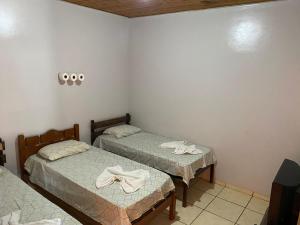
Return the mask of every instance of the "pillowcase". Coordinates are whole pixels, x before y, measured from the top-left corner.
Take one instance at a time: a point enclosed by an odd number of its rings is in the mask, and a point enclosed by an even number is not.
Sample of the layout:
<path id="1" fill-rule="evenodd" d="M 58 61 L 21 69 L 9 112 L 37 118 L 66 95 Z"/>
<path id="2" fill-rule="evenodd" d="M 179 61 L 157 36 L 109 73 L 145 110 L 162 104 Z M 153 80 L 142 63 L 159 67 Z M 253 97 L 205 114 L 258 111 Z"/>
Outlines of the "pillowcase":
<path id="1" fill-rule="evenodd" d="M 60 142 L 57 143 L 48 145 L 44 147 L 39 150 L 38 155 L 48 160 L 53 161 L 64 157 L 69 156 L 83 152 L 87 151 L 90 148 L 88 144 L 74 140 L 70 140 L 66 141 Z"/>
<path id="2" fill-rule="evenodd" d="M 129 125 L 121 125 L 113 127 L 112 127 L 105 130 L 104 133 L 104 134 L 108 134 L 113 135 L 117 138 L 120 138 L 132 135 L 141 131 L 141 129 L 137 127 Z"/>

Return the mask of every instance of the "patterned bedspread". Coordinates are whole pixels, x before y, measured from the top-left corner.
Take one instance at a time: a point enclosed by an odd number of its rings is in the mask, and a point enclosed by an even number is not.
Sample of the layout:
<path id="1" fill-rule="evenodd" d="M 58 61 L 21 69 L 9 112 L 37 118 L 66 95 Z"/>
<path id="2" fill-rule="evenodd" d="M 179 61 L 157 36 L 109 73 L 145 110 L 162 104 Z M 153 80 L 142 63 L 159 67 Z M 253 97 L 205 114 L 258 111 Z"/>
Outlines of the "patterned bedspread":
<path id="1" fill-rule="evenodd" d="M 207 147 L 199 145 L 195 145 L 204 152 L 203 154 L 195 155 L 183 154 L 185 155 L 178 155 L 171 153 L 175 150 L 169 149 L 163 149 L 159 147 L 161 143 L 174 141 L 174 139 L 149 133 L 145 132 L 141 132 L 136 134 L 121 138 L 116 138 L 112 135 L 102 135 L 97 138 L 94 144 L 106 150 L 149 166 L 165 172 L 172 175 L 182 177 L 184 182 L 188 184 L 191 179 L 194 178 L 195 172 L 199 169 L 215 163 L 216 159 L 214 152 Z"/>
<path id="2" fill-rule="evenodd" d="M 30 157 L 26 163 L 26 167 L 30 174 L 30 180 L 74 207 L 104 225 L 128 225 L 150 209 L 158 202 L 166 197 L 169 192 L 174 189 L 174 184 L 169 176 L 157 170 L 130 160 L 95 147 L 92 147 L 86 152 L 64 158 L 51 162 L 45 160 L 36 155 Z M 118 182 L 100 189 L 97 189 L 95 185 L 96 179 L 107 167 L 115 166 L 117 165 L 122 166 L 124 170 L 132 170 L 141 169 L 148 170 L 150 174 L 150 178 L 142 188 L 136 192 L 127 195 L 120 187 Z"/>
<path id="3" fill-rule="evenodd" d="M 0 177 L 0 217 L 7 215 L 14 211 L 21 210 L 21 223 L 26 223 L 38 221 L 44 219 L 51 219 L 58 218 L 62 219 L 64 225 L 81 225 L 79 222 L 42 196 L 27 185 L 19 178 L 14 175 L 9 171 L 3 167 L 0 167 L 1 172 Z"/>

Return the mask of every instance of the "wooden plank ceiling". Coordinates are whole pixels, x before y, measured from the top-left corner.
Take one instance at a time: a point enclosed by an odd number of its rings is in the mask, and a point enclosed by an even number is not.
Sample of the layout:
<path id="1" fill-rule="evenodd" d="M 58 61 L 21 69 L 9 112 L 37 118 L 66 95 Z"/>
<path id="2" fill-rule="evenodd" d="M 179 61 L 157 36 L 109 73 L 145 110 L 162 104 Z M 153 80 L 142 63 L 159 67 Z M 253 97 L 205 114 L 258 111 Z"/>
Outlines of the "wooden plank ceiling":
<path id="1" fill-rule="evenodd" d="M 275 1 L 273 0 L 65 0 L 65 1 L 83 6 L 96 9 L 131 18 L 133 17 L 137 17 L 153 15 L 178 12 L 181 11 L 196 10 L 212 8 L 245 4 L 260 3 L 260 2 Z"/>

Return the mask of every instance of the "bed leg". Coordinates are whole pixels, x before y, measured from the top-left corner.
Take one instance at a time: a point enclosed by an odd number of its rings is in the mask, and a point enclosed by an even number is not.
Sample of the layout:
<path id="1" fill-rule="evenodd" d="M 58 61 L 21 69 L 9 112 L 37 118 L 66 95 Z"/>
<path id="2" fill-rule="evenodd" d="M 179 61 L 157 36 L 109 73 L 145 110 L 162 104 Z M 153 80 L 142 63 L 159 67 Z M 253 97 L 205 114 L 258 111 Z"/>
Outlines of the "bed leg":
<path id="1" fill-rule="evenodd" d="M 183 189 L 183 196 L 182 207 L 184 207 L 184 209 L 187 205 L 187 199 L 188 185 L 182 181 Z"/>
<path id="2" fill-rule="evenodd" d="M 175 219 L 176 209 L 176 195 L 174 190 L 171 194 L 171 200 L 169 212 L 169 220 L 173 220 Z"/>
<path id="3" fill-rule="evenodd" d="M 213 163 L 210 167 L 210 183 L 214 183 L 214 176 L 215 170 L 215 166 Z"/>

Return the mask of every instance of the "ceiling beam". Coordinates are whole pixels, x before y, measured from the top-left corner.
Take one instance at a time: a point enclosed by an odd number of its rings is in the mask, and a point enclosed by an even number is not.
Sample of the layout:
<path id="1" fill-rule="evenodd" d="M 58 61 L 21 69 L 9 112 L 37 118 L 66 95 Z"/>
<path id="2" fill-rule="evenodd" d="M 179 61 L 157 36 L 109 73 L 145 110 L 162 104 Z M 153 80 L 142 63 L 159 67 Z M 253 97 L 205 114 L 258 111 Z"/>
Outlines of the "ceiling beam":
<path id="1" fill-rule="evenodd" d="M 193 10 L 210 9 L 208 8 L 224 7 L 238 5 L 259 3 L 271 1 L 276 1 L 274 0 L 64 0 L 64 1 L 95 9 L 123 16 L 129 17 L 129 18 L 169 13 Z"/>

